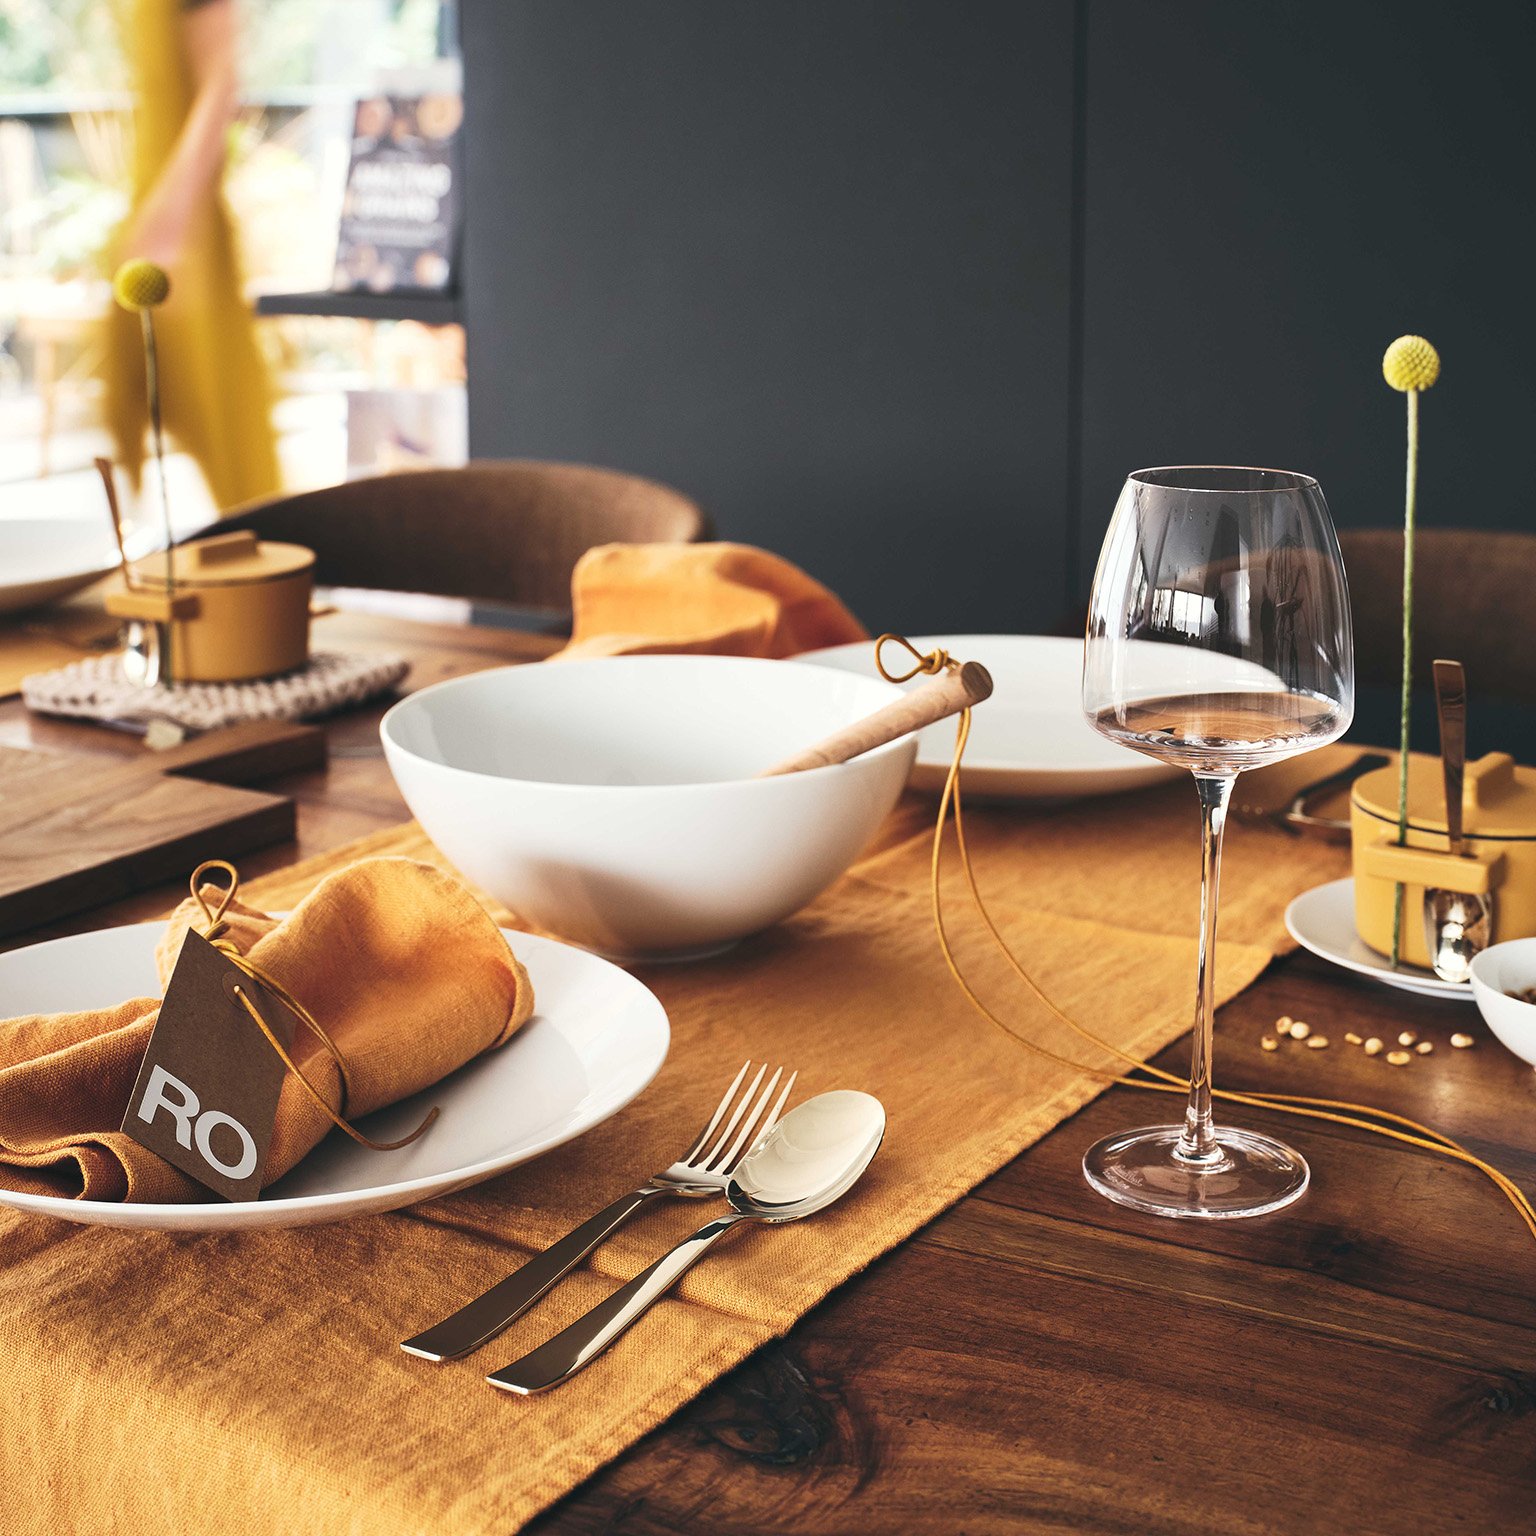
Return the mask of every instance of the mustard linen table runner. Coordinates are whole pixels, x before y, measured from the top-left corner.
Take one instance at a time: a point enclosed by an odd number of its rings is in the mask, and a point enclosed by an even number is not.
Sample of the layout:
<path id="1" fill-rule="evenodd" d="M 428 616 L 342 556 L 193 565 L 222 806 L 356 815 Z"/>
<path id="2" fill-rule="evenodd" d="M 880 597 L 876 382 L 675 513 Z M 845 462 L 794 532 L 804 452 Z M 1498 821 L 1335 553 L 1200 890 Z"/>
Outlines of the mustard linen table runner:
<path id="1" fill-rule="evenodd" d="M 0 1461 L 0 1528 L 9 1533 L 203 1530 L 253 1536 L 506 1536 L 672 1414 L 692 1396 L 1095 1096 L 1098 1081 L 1023 1052 L 968 1009 L 942 964 L 929 921 L 927 840 L 934 803 L 909 798 L 876 849 L 804 913 L 711 962 L 641 970 L 672 1018 L 673 1050 L 658 1079 L 631 1107 L 581 1139 L 501 1178 L 407 1211 L 317 1227 L 198 1236 L 122 1232 L 0 1212 L 0 1347 L 8 1399 Z M 466 1361 L 437 1366 L 403 1354 L 397 1341 L 441 1317 L 683 1150 L 734 1069 L 749 1056 L 799 1069 L 797 1098 L 835 1087 L 862 1087 L 884 1100 L 890 1122 L 884 1149 L 852 1196 L 812 1221 L 746 1232 L 726 1243 L 606 1357 L 560 1390 L 525 1400 L 494 1392 L 482 1377 L 558 1329 L 698 1224 L 703 1206 L 671 1201 L 650 1209 L 505 1336 Z M 1061 1006 L 1128 1050 L 1150 1055 L 1190 1027 L 1199 869 L 1197 798 L 1185 782 L 1049 813 L 974 808 L 967 817 L 981 883 L 1001 930 Z M 1296 892 L 1347 872 L 1347 850 L 1234 824 L 1229 835 L 1217 988 L 1223 1001 L 1248 985 L 1287 943 L 1280 915 Z M 293 905 L 329 871 L 368 853 L 441 859 L 415 826 L 404 825 L 251 885 L 247 896 L 271 910 Z M 956 950 L 978 990 L 1020 1027 L 1063 1044 L 954 900 Z M 1128 1120 L 1173 1109 L 1161 1102 L 1128 1106 Z"/>

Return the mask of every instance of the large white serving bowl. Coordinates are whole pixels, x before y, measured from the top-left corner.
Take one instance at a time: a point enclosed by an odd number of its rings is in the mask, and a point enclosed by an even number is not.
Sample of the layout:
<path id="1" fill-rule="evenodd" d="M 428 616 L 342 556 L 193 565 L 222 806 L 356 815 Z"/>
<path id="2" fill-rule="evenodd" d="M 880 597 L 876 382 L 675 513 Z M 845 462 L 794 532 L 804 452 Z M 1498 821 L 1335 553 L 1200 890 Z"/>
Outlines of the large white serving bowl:
<path id="1" fill-rule="evenodd" d="M 696 959 L 773 924 L 807 903 L 846 869 L 896 803 L 918 748 L 913 736 L 875 749 L 854 761 L 768 779 L 753 775 L 899 697 L 892 684 L 794 662 L 703 656 L 637 656 L 566 661 L 485 671 L 428 688 L 396 704 L 380 723 L 385 755 L 406 802 L 429 836 L 467 877 L 528 921 L 609 956 L 626 959 Z"/>
<path id="2" fill-rule="evenodd" d="M 1492 1032 L 1505 1047 L 1527 1062 L 1536 1065 L 1536 1006 L 1507 995 L 1512 990 L 1522 991 L 1536 987 L 1536 938 L 1522 938 L 1491 945 L 1476 956 L 1471 964 L 1471 986 L 1478 1009 Z"/>

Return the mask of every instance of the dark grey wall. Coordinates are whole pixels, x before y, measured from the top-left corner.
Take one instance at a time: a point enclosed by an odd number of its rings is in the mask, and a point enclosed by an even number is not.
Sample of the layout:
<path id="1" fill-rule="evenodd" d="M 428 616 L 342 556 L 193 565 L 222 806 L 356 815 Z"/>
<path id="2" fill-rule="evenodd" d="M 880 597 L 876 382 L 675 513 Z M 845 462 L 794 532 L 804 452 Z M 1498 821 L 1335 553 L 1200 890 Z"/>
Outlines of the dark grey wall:
<path id="1" fill-rule="evenodd" d="M 1072 92 L 1071 4 L 892 4 L 887 0 L 580 0 L 465 0 L 462 19 L 467 111 L 466 286 L 472 452 L 581 458 L 654 475 L 692 493 L 714 513 L 722 536 L 772 546 L 832 583 L 871 625 L 965 627 L 980 619 L 1025 628 L 1054 619 L 1064 602 L 1068 535 L 1067 375 Z"/>
<path id="2" fill-rule="evenodd" d="M 1400 518 L 1402 401 L 1379 381 L 1380 351 L 1399 332 L 1421 330 L 1441 347 L 1446 377 L 1426 402 L 1421 514 L 1432 525 L 1535 527 L 1524 451 L 1533 400 L 1536 117 L 1536 8 L 1517 0 L 1440 1 L 1005 0 L 462 0 L 468 113 L 466 270 L 472 451 L 582 458 L 667 478 L 710 506 L 724 535 L 776 547 L 842 590 L 872 626 L 1044 629 L 1084 593 L 1121 476 L 1137 464 L 1208 460 L 1277 464 L 1318 473 L 1341 525 L 1393 524 Z"/>
<path id="3" fill-rule="evenodd" d="M 1536 528 L 1536 504 L 1522 460 L 1536 404 L 1536 305 L 1529 299 L 1536 242 L 1536 8 L 1527 1 L 1269 0 L 1261 5 L 1090 0 L 1085 184 L 1083 538 L 1096 548 L 1124 470 L 1134 464 L 1225 460 L 1308 469 L 1319 477 L 1340 526 L 1398 525 L 1402 519 L 1403 399 L 1384 385 L 1378 368 L 1385 345 L 1402 332 L 1424 333 L 1441 350 L 1444 377 L 1423 402 L 1420 514 L 1426 524 Z"/>

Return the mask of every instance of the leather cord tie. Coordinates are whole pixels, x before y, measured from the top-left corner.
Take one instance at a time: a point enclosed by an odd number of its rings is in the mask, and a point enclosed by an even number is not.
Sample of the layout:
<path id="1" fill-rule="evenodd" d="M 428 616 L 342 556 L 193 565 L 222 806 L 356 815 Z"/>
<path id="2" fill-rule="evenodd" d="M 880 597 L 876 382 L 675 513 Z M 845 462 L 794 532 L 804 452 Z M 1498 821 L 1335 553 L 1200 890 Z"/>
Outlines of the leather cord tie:
<path id="1" fill-rule="evenodd" d="M 900 684 L 922 675 L 935 675 L 945 670 L 958 671 L 960 664 L 952 659 L 947 651 L 940 648 L 928 653 L 920 652 L 907 638 L 895 633 L 889 632 L 879 636 L 875 643 L 875 663 L 880 675 L 889 682 Z M 902 647 L 911 655 L 915 664 L 906 672 L 894 673 L 889 670 L 882 657 L 883 648 L 889 643 Z"/>

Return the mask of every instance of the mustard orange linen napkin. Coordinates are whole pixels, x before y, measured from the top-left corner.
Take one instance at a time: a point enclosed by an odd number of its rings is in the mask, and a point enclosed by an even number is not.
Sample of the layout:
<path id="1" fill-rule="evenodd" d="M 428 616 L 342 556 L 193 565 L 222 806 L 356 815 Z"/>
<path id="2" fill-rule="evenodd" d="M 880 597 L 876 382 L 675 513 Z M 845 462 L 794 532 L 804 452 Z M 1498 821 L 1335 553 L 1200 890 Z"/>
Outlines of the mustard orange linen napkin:
<path id="1" fill-rule="evenodd" d="M 355 863 L 327 877 L 282 921 L 234 901 L 225 913 L 226 935 L 252 963 L 281 983 L 325 1027 L 348 1066 L 348 1116 L 365 1114 L 425 1089 L 470 1059 L 505 1042 L 532 1015 L 532 986 L 489 915 L 464 886 L 444 871 L 412 858 L 378 858 Z M 10 1189 L 99 1200 L 170 1201 L 209 1198 L 207 1191 L 118 1130 L 159 1008 L 156 998 L 138 998 L 109 1009 L 58 1015 L 32 1015 L 0 1022 L 0 1177 Z M 290 1073 L 281 1092 L 263 1179 L 268 1184 L 290 1170 L 330 1130 L 330 1122 Z M 293 1058 L 333 1107 L 339 1105 L 339 1075 L 333 1060 L 304 1027 L 294 1027 Z M 207 918 L 190 898 L 175 912 L 156 953 L 163 987 L 189 927 L 202 931 Z"/>
<path id="2" fill-rule="evenodd" d="M 687 545 L 604 545 L 588 551 L 577 564 L 572 579 L 573 636 L 561 657 L 616 655 L 638 652 L 697 653 L 773 658 L 869 638 L 866 630 L 833 593 L 784 558 L 750 546 L 728 543 Z"/>

